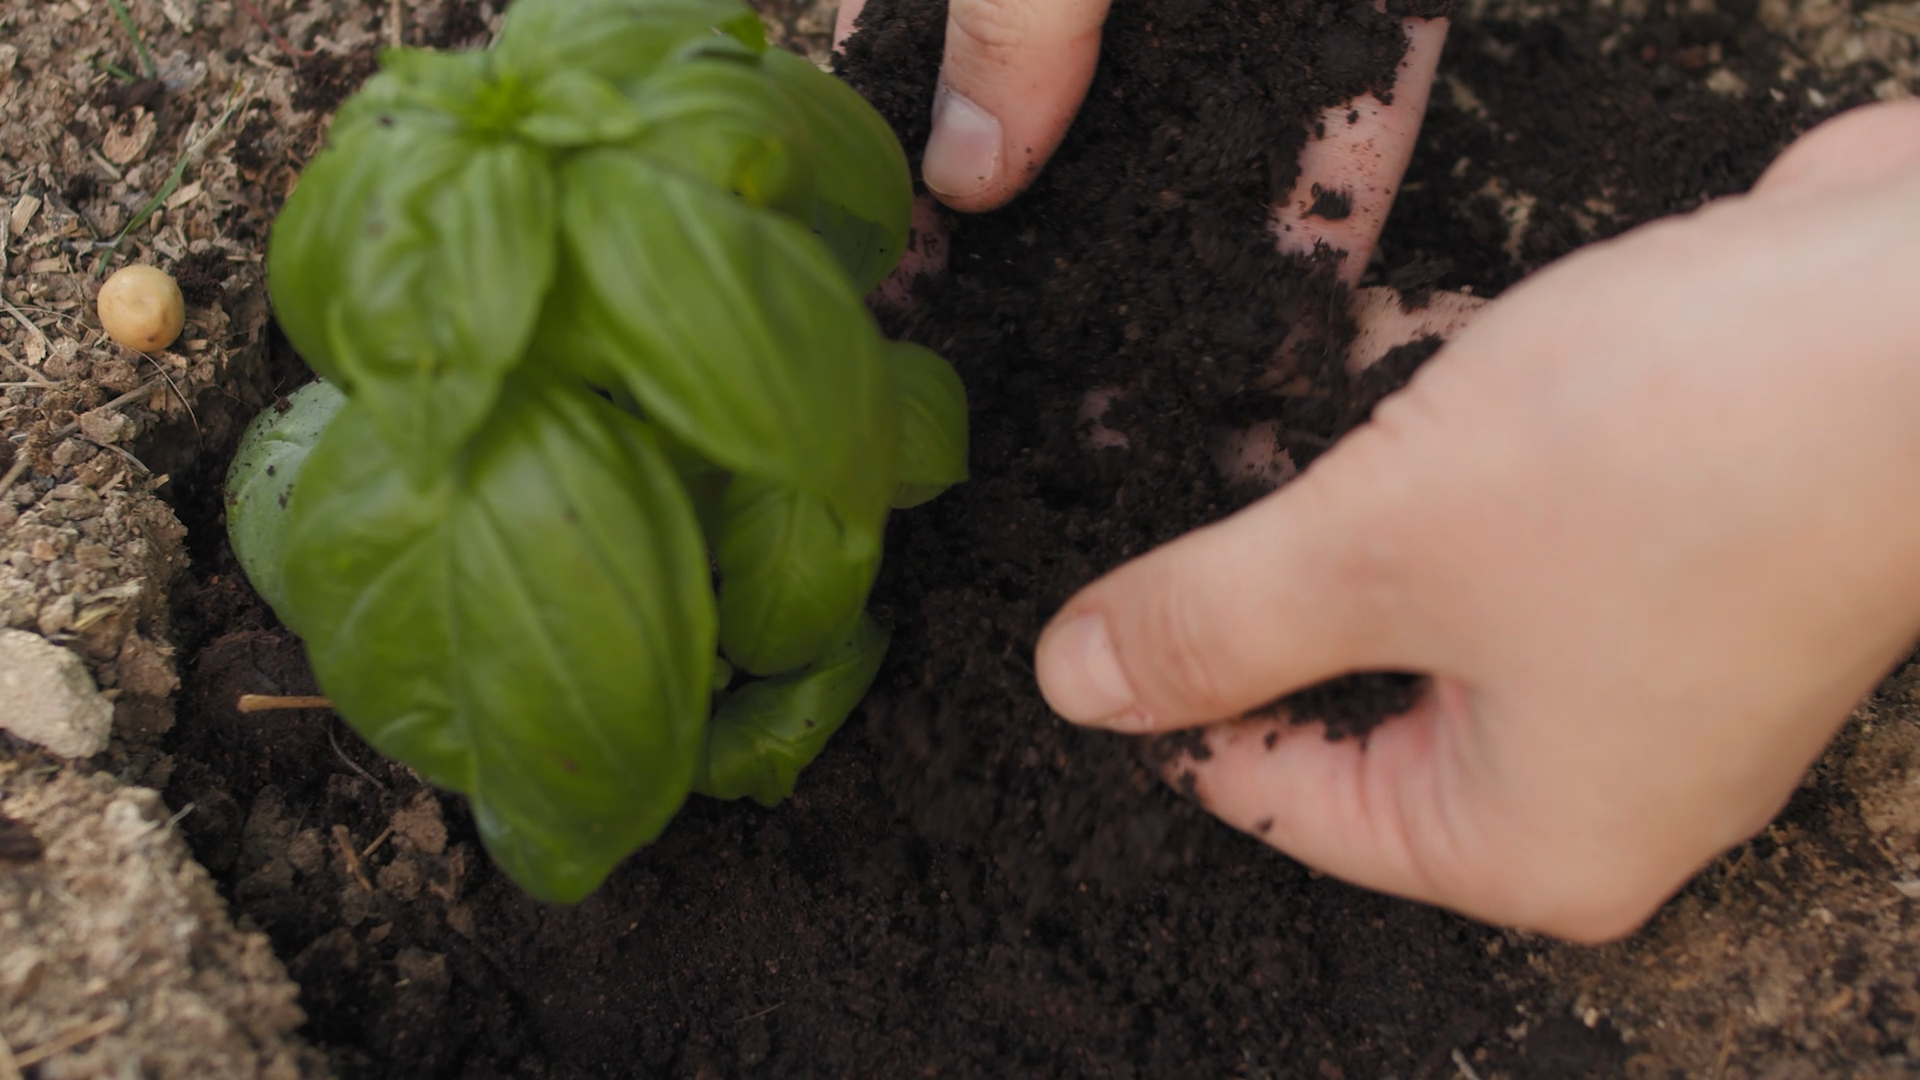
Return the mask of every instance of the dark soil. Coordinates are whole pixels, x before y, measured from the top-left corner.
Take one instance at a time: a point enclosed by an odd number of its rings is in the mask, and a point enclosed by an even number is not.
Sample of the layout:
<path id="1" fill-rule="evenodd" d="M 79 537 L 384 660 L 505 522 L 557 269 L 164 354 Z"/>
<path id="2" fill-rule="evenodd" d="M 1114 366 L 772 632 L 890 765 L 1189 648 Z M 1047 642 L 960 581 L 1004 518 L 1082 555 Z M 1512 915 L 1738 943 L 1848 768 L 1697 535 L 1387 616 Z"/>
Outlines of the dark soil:
<path id="1" fill-rule="evenodd" d="M 1402 41 L 1392 19 L 1339 0 L 1163 0 L 1116 5 L 1101 73 L 1075 130 L 1030 194 L 997 215 L 955 223 L 951 270 L 888 328 L 947 355 L 966 377 L 974 413 L 973 479 L 925 508 L 897 516 L 876 608 L 898 631 L 876 693 L 777 811 L 694 799 L 666 833 L 578 908 L 532 904 L 485 862 L 464 807 L 369 751 L 327 712 L 240 716 L 239 694 L 314 692 L 299 646 L 255 600 L 220 538 L 217 454 L 175 476 L 198 570 L 177 614 L 190 654 L 169 802 L 196 807 L 181 825 L 244 915 L 265 930 L 302 984 L 312 1035 L 351 1077 L 809 1076 L 1452 1077 L 1456 1050 L 1483 1073 L 1567 1078 L 1615 1071 L 1618 1041 L 1563 1017 L 1507 938 L 1454 917 L 1327 881 L 1218 824 L 1163 785 L 1141 745 L 1053 720 L 1034 690 L 1029 656 L 1043 622 L 1072 591 L 1123 560 L 1238 507 L 1254 494 L 1217 480 L 1208 447 L 1221 424 L 1273 417 L 1303 468 L 1435 349 L 1423 342 L 1357 381 L 1332 362 L 1350 331 L 1331 264 L 1279 257 L 1264 226 L 1317 112 L 1367 88 L 1387 93 Z M 1448 67 L 1478 90 L 1497 127 L 1439 103 L 1379 272 L 1411 287 L 1498 286 L 1584 240 L 1746 184 L 1811 116 L 1763 101 L 1722 99 L 1665 60 L 1706 35 L 1742 57 L 1739 27 L 1654 15 L 1644 48 L 1602 50 L 1600 20 L 1463 27 Z M 917 160 L 945 22 L 938 2 L 873 0 L 848 76 L 889 115 Z M 1298 712 L 1358 730 L 1419 691 L 1404 676 L 1294 700 Z M 1088 451 L 1078 437 L 1080 399 L 1095 386 L 1125 389 L 1102 422 L 1128 435 L 1127 449 Z M 1310 390 L 1285 399 L 1245 393 L 1296 328 L 1311 343 L 1292 362 Z M 1538 199 L 1516 261 L 1502 212 L 1478 203 L 1491 178 Z M 308 93 L 336 101 L 367 68 L 357 60 L 313 66 Z M 1613 213 L 1586 229 L 1594 185 L 1610 182 Z"/>

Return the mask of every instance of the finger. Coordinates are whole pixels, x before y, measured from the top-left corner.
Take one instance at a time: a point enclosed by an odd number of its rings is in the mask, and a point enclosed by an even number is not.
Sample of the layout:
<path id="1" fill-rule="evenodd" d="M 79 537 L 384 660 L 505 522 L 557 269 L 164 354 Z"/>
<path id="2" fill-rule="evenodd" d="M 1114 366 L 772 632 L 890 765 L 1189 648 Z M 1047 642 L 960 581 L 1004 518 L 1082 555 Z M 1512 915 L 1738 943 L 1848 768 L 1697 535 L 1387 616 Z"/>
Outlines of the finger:
<path id="1" fill-rule="evenodd" d="M 1348 370 L 1357 374 L 1385 358 L 1394 349 L 1431 337 L 1449 339 L 1465 327 L 1488 302 L 1484 299 L 1457 292 L 1435 292 L 1415 307 L 1406 307 L 1401 292 L 1389 287 L 1377 286 L 1353 290 L 1350 309 L 1358 328 L 1347 354 Z M 1262 421 L 1245 428 L 1223 430 L 1216 436 L 1212 450 L 1215 466 L 1227 480 L 1266 489 L 1276 488 L 1294 478 L 1299 470 L 1284 445 L 1278 421 Z M 1290 365 L 1279 365 L 1257 385 L 1272 391 L 1297 370 Z M 1298 348 L 1305 335 L 1298 330 L 1283 346 L 1283 352 Z"/>
<path id="2" fill-rule="evenodd" d="M 1816 192 L 1876 185 L 1906 170 L 1920 168 L 1920 99 L 1910 99 L 1854 109 L 1819 125 L 1788 147 L 1754 186 L 1755 193 Z"/>
<path id="3" fill-rule="evenodd" d="M 1197 530 L 1124 566 L 1071 599 L 1042 635 L 1036 650 L 1036 675 L 1050 707 L 1069 721 L 1136 733 L 1173 729 L 1236 716 L 1294 690 L 1345 672 L 1367 669 L 1424 669 L 1407 651 L 1394 612 L 1402 530 L 1393 519 L 1397 506 L 1413 501 L 1389 460 L 1395 442 L 1363 428 L 1294 483 L 1222 522 Z"/>
<path id="4" fill-rule="evenodd" d="M 1404 306 L 1401 294 L 1390 287 L 1371 287 L 1354 290 L 1351 311 L 1358 328 L 1348 354 L 1349 369 L 1358 372 L 1382 359 L 1395 348 L 1429 337 L 1450 338 L 1466 326 L 1488 300 L 1457 292 L 1434 292 L 1421 306 L 1410 309 Z"/>
<path id="5" fill-rule="evenodd" d="M 1366 267 L 1411 158 L 1449 26 L 1445 19 L 1406 19 L 1404 23 L 1408 39 L 1389 105 L 1370 94 L 1322 114 L 1323 136 L 1309 141 L 1300 157 L 1300 174 L 1288 199 L 1276 208 L 1274 227 L 1283 250 L 1306 254 L 1321 244 L 1346 254 L 1339 273 L 1350 284 L 1357 282 Z"/>
<path id="6" fill-rule="evenodd" d="M 864 8 L 866 0 L 844 0 L 836 10 L 833 38 L 833 49 L 837 52 L 843 49 L 847 40 L 855 32 L 855 23 Z"/>
<path id="7" fill-rule="evenodd" d="M 870 302 L 902 309 L 911 301 L 914 283 L 920 276 L 941 273 L 947 268 L 950 250 L 947 227 L 936 204 L 923 196 L 915 196 L 907 245 L 895 267 L 869 297 Z"/>
<path id="8" fill-rule="evenodd" d="M 1225 724 L 1207 731 L 1203 752 L 1172 763 L 1168 778 L 1222 821 L 1258 838 L 1311 867 L 1357 885 L 1411 899 L 1434 901 L 1444 898 L 1444 881 L 1435 877 L 1433 854 L 1414 848 L 1425 827 L 1414 823 L 1439 817 L 1440 754 L 1453 736 L 1443 727 L 1466 718 L 1456 685 L 1444 682 L 1408 713 L 1378 728 L 1368 739 L 1328 740 L 1321 725 L 1294 725 L 1283 719 Z M 1465 844 L 1444 841 L 1441 851 L 1457 856 Z M 1442 705 L 1443 694 L 1454 700 Z"/>
<path id="9" fill-rule="evenodd" d="M 1450 908 L 1471 917 L 1594 944 L 1622 937 L 1642 922 L 1678 882 L 1639 883 L 1597 854 L 1583 880 L 1556 882 L 1556 872 L 1539 865 L 1542 854 L 1575 843 L 1576 823 L 1554 820 L 1553 813 L 1520 813 L 1503 800 L 1498 750 L 1490 744 L 1461 683 L 1439 678 L 1412 710 L 1375 729 L 1366 739 L 1327 740 L 1320 725 L 1294 726 L 1280 720 L 1225 724 L 1207 732 L 1203 752 L 1171 763 L 1168 778 L 1217 817 L 1324 873 L 1372 890 Z"/>
<path id="10" fill-rule="evenodd" d="M 936 93 L 931 134 L 920 166 L 923 182 L 943 203 L 963 211 L 983 211 L 1003 204 L 1024 188 L 1056 148 L 1085 95 L 1095 69 L 1109 0 L 950 0 L 941 81 Z"/>

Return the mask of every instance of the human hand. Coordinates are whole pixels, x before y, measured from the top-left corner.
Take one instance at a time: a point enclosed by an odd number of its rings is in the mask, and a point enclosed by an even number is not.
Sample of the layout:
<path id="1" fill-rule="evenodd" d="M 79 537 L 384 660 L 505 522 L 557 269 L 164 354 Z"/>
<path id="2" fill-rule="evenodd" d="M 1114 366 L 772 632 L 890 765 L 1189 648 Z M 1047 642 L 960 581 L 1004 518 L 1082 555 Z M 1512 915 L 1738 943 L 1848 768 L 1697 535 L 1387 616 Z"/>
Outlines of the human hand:
<path id="1" fill-rule="evenodd" d="M 1091 84 L 1109 0 L 950 0 L 940 85 L 936 93 L 932 133 L 921 164 L 921 177 L 938 199 L 953 209 L 976 212 L 999 207 L 1025 188 L 1058 146 Z M 1409 42 L 1388 105 L 1369 94 L 1326 111 L 1319 122 L 1325 136 L 1310 141 L 1301 156 L 1301 173 L 1288 199 L 1276 208 L 1275 231 L 1285 249 L 1309 253 L 1318 242 L 1348 254 L 1342 271 L 1351 284 L 1362 273 L 1411 155 L 1446 34 L 1445 19 L 1404 19 Z M 837 11 L 835 47 L 849 38 L 866 0 L 847 0 Z M 1323 192 L 1347 198 L 1350 212 L 1333 218 L 1311 212 Z M 906 267 L 908 274 L 939 268 L 914 261 Z M 917 215 L 915 227 L 924 231 L 933 219 Z"/>
<path id="2" fill-rule="evenodd" d="M 1920 624 L 1920 435 L 1909 406 L 1920 393 L 1920 261 L 1920 102 L 1857 111 L 1817 129 L 1783 155 L 1753 192 L 1584 250 L 1528 280 L 1487 308 L 1367 423 L 1286 487 L 1244 511 L 1126 565 L 1071 599 L 1040 640 L 1035 667 L 1048 702 L 1067 719 L 1126 732 L 1163 732 L 1232 717 L 1331 676 L 1362 670 L 1416 670 L 1436 676 L 1427 698 L 1362 741 L 1327 742 L 1316 728 L 1252 720 L 1208 728 L 1201 752 L 1177 766 L 1208 810 L 1311 865 L 1357 884 L 1585 942 L 1628 933 L 1710 857 L 1765 825 L 1858 698 L 1911 646 Z"/>

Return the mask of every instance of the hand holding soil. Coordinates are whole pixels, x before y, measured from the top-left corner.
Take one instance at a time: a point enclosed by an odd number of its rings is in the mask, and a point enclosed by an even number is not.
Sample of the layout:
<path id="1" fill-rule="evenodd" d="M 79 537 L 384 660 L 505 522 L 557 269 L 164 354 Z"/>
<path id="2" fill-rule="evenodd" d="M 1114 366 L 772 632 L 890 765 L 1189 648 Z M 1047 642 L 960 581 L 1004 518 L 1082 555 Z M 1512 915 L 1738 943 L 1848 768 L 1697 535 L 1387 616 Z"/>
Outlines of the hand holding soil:
<path id="1" fill-rule="evenodd" d="M 1108 0 L 955 0 L 949 6 L 941 76 L 933 111 L 931 136 L 919 165 L 922 180 L 939 201 L 956 210 L 976 212 L 999 208 L 1026 187 L 1060 143 L 1087 93 L 1098 59 Z M 1447 33 L 1446 18 L 1404 18 L 1407 46 L 1389 102 L 1370 93 L 1325 111 L 1300 158 L 1300 172 L 1287 199 L 1274 207 L 1274 230 L 1284 250 L 1309 253 L 1319 244 L 1345 254 L 1341 277 L 1350 284 L 1357 282 L 1369 259 L 1410 158 Z M 838 8 L 834 40 L 844 42 L 852 33 L 866 0 L 850 0 Z M 917 250 L 902 261 L 901 278 L 940 267 Z M 924 206 L 914 222 L 917 230 L 938 229 L 937 218 Z M 888 294 L 898 301 L 905 293 L 897 289 Z"/>
<path id="2" fill-rule="evenodd" d="M 1327 742 L 1316 729 L 1259 719 L 1213 727 L 1174 770 L 1210 811 L 1318 868 L 1368 887 L 1583 941 L 1624 935 L 1713 855 L 1757 830 L 1775 813 L 1856 700 L 1909 649 L 1920 626 L 1920 438 L 1904 405 L 1920 390 L 1920 332 L 1909 314 L 1920 276 L 1920 103 L 1859 110 L 1817 129 L 1783 155 L 1754 191 L 1587 249 L 1518 286 L 1486 310 L 1362 427 L 1281 492 L 1115 571 L 1071 600 L 1041 638 L 1035 667 L 1049 703 L 1067 719 L 1126 732 L 1169 732 L 1237 715 L 1333 675 L 1373 669 L 1433 672 L 1434 688 L 1413 710 L 1360 741 Z"/>

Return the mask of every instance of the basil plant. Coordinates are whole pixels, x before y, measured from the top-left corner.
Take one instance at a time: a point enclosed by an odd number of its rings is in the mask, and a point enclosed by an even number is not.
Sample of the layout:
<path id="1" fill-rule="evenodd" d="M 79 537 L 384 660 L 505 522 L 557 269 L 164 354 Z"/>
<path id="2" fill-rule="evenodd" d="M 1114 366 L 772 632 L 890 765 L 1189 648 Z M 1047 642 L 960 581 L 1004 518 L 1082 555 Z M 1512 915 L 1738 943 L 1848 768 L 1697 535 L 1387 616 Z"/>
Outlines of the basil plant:
<path id="1" fill-rule="evenodd" d="M 492 49 L 463 55 L 399 49 L 337 114 L 326 149 L 311 163 L 272 231 L 267 273 L 280 326 L 321 379 L 253 422 L 227 481 L 232 546 L 257 590 L 304 643 L 316 676 L 338 711 L 372 746 L 468 798 L 492 858 L 533 896 L 570 903 L 592 892 L 621 858 L 655 838 L 691 792 L 776 804 L 868 689 L 889 635 L 864 612 L 889 510 L 926 501 L 966 475 L 966 398 L 954 370 L 930 351 L 884 339 L 862 303 L 906 245 L 911 192 L 904 155 L 887 125 L 853 91 L 794 55 L 767 47 L 756 15 L 728 0 L 516 0 Z"/>

